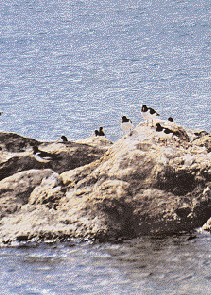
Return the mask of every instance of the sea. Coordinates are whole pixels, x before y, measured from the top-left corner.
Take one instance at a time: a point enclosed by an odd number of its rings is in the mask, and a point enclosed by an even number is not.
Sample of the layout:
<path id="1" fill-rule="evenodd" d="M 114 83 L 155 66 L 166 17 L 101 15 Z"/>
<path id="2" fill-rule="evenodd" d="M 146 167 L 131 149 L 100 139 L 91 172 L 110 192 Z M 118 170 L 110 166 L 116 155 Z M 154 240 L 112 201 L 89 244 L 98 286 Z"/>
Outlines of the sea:
<path id="1" fill-rule="evenodd" d="M 128 116 L 135 126 L 142 121 L 141 110 L 142 103 L 152 107 L 159 113 L 162 119 L 173 117 L 175 122 L 187 129 L 205 130 L 211 133 L 211 0 L 63 0 L 0 0 L 0 113 L 0 131 L 13 132 L 43 141 L 54 141 L 65 135 L 70 141 L 90 137 L 99 126 L 104 127 L 106 137 L 114 142 L 123 136 L 120 126 L 122 115 Z M 19 244 L 0 249 L 0 295 L 29 295 L 47 294 L 51 295 L 90 294 L 211 294 L 211 235 L 200 228 L 193 232 L 170 236 L 154 237 L 150 236 L 128 241 L 98 244 L 92 241 L 70 240 L 64 243 L 49 242 L 37 244 Z"/>

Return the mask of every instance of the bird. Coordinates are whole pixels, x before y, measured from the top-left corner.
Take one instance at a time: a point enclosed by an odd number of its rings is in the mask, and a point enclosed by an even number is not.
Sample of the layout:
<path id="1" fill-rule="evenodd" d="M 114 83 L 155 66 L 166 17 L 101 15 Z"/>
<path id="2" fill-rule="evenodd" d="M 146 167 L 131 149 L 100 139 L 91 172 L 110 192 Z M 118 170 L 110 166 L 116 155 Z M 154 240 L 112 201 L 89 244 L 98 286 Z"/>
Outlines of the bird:
<path id="1" fill-rule="evenodd" d="M 68 140 L 66 136 L 61 136 L 62 141 L 64 142 L 68 142 Z"/>
<path id="2" fill-rule="evenodd" d="M 173 118 L 171 117 L 169 117 L 168 120 L 169 122 L 173 122 Z"/>
<path id="3" fill-rule="evenodd" d="M 153 124 L 157 116 L 160 116 L 154 109 L 146 106 L 147 105 L 142 105 L 142 109 L 141 110 L 143 118 L 146 120 L 147 124 L 148 125 L 151 120 L 152 127 L 153 125 Z"/>
<path id="4" fill-rule="evenodd" d="M 34 146 L 33 147 L 33 154 L 38 161 L 42 161 L 43 163 L 43 161 L 58 160 L 62 158 L 58 156 L 59 155 L 49 153 L 44 151 L 39 150 L 39 149 L 36 145 Z"/>
<path id="5" fill-rule="evenodd" d="M 99 136 L 99 131 L 97 130 L 94 131 L 96 137 Z"/>
<path id="6" fill-rule="evenodd" d="M 174 135 L 174 131 L 168 128 L 163 127 L 159 124 L 161 123 L 156 123 L 156 131 L 159 135 L 159 138 L 162 139 L 166 140 L 166 143 L 168 139 L 172 139 L 173 135 Z"/>
<path id="7" fill-rule="evenodd" d="M 123 131 L 124 135 L 125 135 L 132 130 L 133 126 L 133 125 L 132 121 L 125 116 L 122 116 L 122 120 L 121 127 Z"/>
<path id="8" fill-rule="evenodd" d="M 103 127 L 100 127 L 99 130 L 95 130 L 95 136 L 105 136 L 105 133 Z"/>

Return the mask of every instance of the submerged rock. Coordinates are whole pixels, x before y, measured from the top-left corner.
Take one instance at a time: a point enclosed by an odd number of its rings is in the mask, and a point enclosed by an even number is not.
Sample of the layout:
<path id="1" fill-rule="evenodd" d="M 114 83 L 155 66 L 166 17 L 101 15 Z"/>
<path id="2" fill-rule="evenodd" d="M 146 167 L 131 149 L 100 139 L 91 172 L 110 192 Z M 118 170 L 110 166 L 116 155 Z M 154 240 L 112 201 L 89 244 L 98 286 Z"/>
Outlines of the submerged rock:
<path id="1" fill-rule="evenodd" d="M 211 187 L 211 154 L 209 150 L 210 135 L 204 134 L 197 138 L 191 135 L 190 131 L 186 132 L 181 126 L 174 125 L 174 130 L 179 133 L 167 143 L 159 137 L 154 128 L 148 127 L 140 123 L 129 135 L 119 140 L 115 144 L 111 144 L 106 139 L 90 138 L 81 143 L 54 143 L 43 144 L 42 148 L 50 152 L 55 152 L 62 156 L 62 160 L 50 165 L 51 174 L 41 179 L 33 189 L 27 191 L 23 204 L 2 218 L 1 223 L 0 240 L 4 243 L 17 239 L 40 239 L 77 237 L 104 240 L 115 240 L 121 238 L 131 238 L 146 234 L 175 233 L 183 231 L 188 231 L 201 226 L 211 217 L 211 195 L 209 191 Z M 16 205 L 18 199 L 15 193 L 15 197 L 10 197 Z M 84 149 L 87 153 L 84 159 Z"/>

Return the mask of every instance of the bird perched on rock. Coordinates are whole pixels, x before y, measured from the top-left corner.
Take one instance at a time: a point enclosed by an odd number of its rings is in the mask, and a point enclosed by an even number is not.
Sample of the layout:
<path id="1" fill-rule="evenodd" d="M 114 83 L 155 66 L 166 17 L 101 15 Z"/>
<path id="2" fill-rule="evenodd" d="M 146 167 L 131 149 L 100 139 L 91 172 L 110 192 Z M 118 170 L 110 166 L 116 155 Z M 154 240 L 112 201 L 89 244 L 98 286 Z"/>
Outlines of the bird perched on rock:
<path id="1" fill-rule="evenodd" d="M 44 151 L 39 150 L 37 146 L 33 146 L 33 154 L 38 161 L 43 161 L 41 162 L 46 161 L 55 160 L 59 160 L 62 158 L 58 156 L 59 155 L 49 153 Z"/>
<path id="2" fill-rule="evenodd" d="M 99 131 L 97 130 L 94 131 L 95 135 L 95 136 L 99 136 Z"/>
<path id="3" fill-rule="evenodd" d="M 162 127 L 160 124 L 161 123 L 156 123 L 156 131 L 159 136 L 160 139 L 163 139 L 167 141 L 169 139 L 171 140 L 174 134 L 174 131 L 169 129 L 169 128 Z"/>
<path id="4" fill-rule="evenodd" d="M 101 128 L 100 126 L 99 130 L 95 130 L 95 136 L 105 136 L 105 133 L 102 126 Z"/>
<path id="5" fill-rule="evenodd" d="M 62 141 L 64 142 L 68 142 L 68 140 L 66 136 L 61 136 Z"/>
<path id="6" fill-rule="evenodd" d="M 159 116 L 160 116 L 154 109 L 146 106 L 147 105 L 142 105 L 142 107 L 141 112 L 144 119 L 145 121 L 146 119 L 147 125 L 148 125 L 151 120 L 151 124 L 153 127 L 154 121 L 156 121 L 156 117 Z"/>
<path id="7" fill-rule="evenodd" d="M 121 127 L 123 131 L 124 135 L 125 135 L 132 130 L 133 126 L 133 125 L 132 121 L 125 116 L 122 116 L 122 120 Z"/>

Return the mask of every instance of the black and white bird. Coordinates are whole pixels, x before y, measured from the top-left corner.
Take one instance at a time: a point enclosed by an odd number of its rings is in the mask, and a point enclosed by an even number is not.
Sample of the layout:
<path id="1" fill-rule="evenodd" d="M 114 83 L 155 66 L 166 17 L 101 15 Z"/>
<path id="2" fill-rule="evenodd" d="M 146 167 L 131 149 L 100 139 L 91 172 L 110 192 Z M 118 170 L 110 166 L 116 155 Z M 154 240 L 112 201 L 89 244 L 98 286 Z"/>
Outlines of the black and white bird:
<path id="1" fill-rule="evenodd" d="M 171 117 L 169 117 L 168 120 L 169 122 L 173 122 L 173 118 Z"/>
<path id="2" fill-rule="evenodd" d="M 134 127 L 132 121 L 125 116 L 122 116 L 121 130 L 122 128 L 124 135 L 125 136 L 129 131 L 130 133 L 133 127 Z"/>
<path id="3" fill-rule="evenodd" d="M 105 136 L 105 133 L 103 127 L 100 127 L 99 130 L 95 130 L 95 136 Z"/>
<path id="4" fill-rule="evenodd" d="M 66 136 L 61 136 L 62 141 L 64 142 L 68 142 L 68 140 Z"/>
<path id="5" fill-rule="evenodd" d="M 146 106 L 147 105 L 142 105 L 142 107 L 141 112 L 144 119 L 145 120 L 146 120 L 148 126 L 151 121 L 151 126 L 153 126 L 156 121 L 157 116 L 160 116 L 154 109 Z"/>
<path id="6" fill-rule="evenodd" d="M 62 158 L 58 156 L 59 155 L 49 153 L 44 151 L 38 150 L 40 149 L 36 146 L 33 146 L 33 154 L 38 161 L 47 162 L 45 161 L 55 160 L 59 160 Z"/>
<path id="7" fill-rule="evenodd" d="M 160 123 L 156 123 L 156 131 L 159 136 L 160 139 L 164 139 L 166 142 L 166 144 L 168 140 L 171 140 L 174 134 L 174 131 L 168 128 L 166 128 L 160 125 Z"/>

